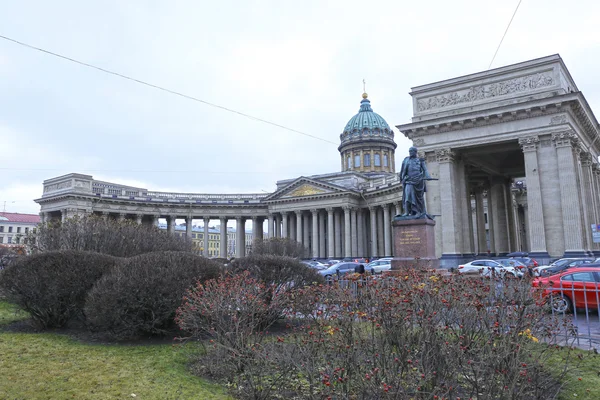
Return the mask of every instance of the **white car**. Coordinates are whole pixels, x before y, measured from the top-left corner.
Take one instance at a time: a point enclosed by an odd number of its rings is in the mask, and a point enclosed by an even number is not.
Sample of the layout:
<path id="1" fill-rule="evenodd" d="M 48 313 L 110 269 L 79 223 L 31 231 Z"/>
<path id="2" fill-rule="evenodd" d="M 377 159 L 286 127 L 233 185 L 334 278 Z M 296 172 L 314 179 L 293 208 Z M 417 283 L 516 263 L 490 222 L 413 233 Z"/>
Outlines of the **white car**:
<path id="1" fill-rule="evenodd" d="M 498 274 L 499 276 L 504 277 L 508 273 L 515 277 L 522 276 L 522 273 L 519 273 L 514 267 L 510 266 L 505 266 L 498 262 L 493 260 L 474 260 L 474 261 L 464 264 L 459 265 L 458 272 L 462 274 L 480 274 L 483 276 L 490 277 L 494 273 Z"/>
<path id="2" fill-rule="evenodd" d="M 372 273 L 373 274 L 381 273 L 384 271 L 390 271 L 391 269 L 391 259 L 387 260 L 385 259 L 381 259 L 379 260 L 373 261 L 365 266 L 365 270 Z"/>

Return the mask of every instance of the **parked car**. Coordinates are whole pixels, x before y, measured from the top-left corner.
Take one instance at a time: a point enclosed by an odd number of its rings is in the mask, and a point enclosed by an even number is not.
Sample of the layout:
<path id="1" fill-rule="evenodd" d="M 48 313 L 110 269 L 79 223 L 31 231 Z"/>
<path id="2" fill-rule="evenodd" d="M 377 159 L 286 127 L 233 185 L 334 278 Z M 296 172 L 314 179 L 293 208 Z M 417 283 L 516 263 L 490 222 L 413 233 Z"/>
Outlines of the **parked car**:
<path id="1" fill-rule="evenodd" d="M 503 265 L 506 270 L 512 272 L 510 273 L 516 277 L 523 277 L 528 271 L 528 267 L 524 264 L 514 258 L 504 258 L 500 259 L 493 260 Z"/>
<path id="2" fill-rule="evenodd" d="M 537 268 L 537 276 L 547 276 L 555 274 L 563 271 L 573 267 L 582 266 L 593 263 L 593 259 L 581 258 L 565 258 L 556 261 L 549 266 L 545 267 L 540 267 L 534 268 L 534 275 Z"/>
<path id="3" fill-rule="evenodd" d="M 347 274 L 354 272 L 356 267 L 357 267 L 363 264 L 352 262 L 346 262 L 342 261 L 329 267 L 325 269 L 319 270 L 318 273 L 322 275 L 326 279 L 330 279 L 334 276 L 339 276 Z"/>
<path id="4" fill-rule="evenodd" d="M 533 286 L 542 289 L 542 296 L 549 299 L 550 305 L 554 312 L 571 312 L 575 309 L 580 308 L 598 308 L 598 304 L 600 283 L 600 264 L 596 264 L 598 267 L 573 267 L 549 276 L 536 278 L 533 282 Z"/>
<path id="5" fill-rule="evenodd" d="M 516 277 L 524 275 L 516 270 L 509 262 L 507 267 L 494 260 L 475 260 L 468 263 L 459 265 L 458 268 L 458 272 L 462 274 L 480 274 L 483 276 L 490 277 L 494 274 L 497 274 L 501 277 L 505 277 L 507 274 Z"/>
<path id="6" fill-rule="evenodd" d="M 524 264 L 525 265 L 529 268 L 534 268 L 538 266 L 538 262 L 535 259 L 531 258 L 527 252 L 513 252 L 508 254 L 507 253 L 507 257 L 514 259 Z"/>
<path id="7" fill-rule="evenodd" d="M 365 270 L 374 274 L 382 273 L 384 271 L 390 271 L 391 269 L 391 262 L 390 260 L 386 260 L 378 259 L 380 260 L 373 261 L 366 265 Z"/>
<path id="8" fill-rule="evenodd" d="M 312 260 L 302 260 L 301 263 L 304 264 L 308 265 L 308 266 L 317 270 L 321 270 L 327 268 L 327 265 L 323 264 L 320 263 L 320 262 Z"/>

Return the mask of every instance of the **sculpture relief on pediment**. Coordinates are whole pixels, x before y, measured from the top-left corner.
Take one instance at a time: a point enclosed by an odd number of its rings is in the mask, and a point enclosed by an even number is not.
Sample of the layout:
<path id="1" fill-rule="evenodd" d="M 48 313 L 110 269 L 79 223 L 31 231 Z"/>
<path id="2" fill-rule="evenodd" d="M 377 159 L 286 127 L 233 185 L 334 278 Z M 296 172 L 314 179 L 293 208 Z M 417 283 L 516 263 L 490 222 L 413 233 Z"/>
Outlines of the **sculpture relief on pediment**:
<path id="1" fill-rule="evenodd" d="M 529 91 L 553 85 L 554 79 L 550 72 L 542 72 L 490 84 L 476 86 L 447 94 L 421 99 L 417 101 L 417 112 L 428 111 L 426 110 L 437 109 L 464 103 L 471 103 L 490 98 L 505 96 L 514 93 Z"/>
<path id="2" fill-rule="evenodd" d="M 324 193 L 327 192 L 324 190 L 311 185 L 305 184 L 304 184 L 289 193 L 285 196 L 283 197 L 295 197 L 306 196 Z"/>

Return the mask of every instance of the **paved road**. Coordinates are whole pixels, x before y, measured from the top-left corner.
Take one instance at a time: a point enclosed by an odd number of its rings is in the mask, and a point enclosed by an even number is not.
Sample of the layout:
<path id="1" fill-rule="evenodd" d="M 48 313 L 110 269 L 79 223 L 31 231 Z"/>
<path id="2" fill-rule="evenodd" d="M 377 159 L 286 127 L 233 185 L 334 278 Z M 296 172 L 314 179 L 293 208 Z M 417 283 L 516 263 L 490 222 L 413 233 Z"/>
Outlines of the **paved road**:
<path id="1" fill-rule="evenodd" d="M 577 337 L 571 336 L 567 337 L 566 333 L 562 333 L 561 337 L 568 340 L 573 345 L 585 349 L 589 349 L 593 348 L 600 352 L 600 317 L 597 311 L 595 310 L 587 312 L 587 315 L 585 311 L 579 311 L 575 314 L 567 314 L 560 317 L 571 321 L 577 329 Z"/>

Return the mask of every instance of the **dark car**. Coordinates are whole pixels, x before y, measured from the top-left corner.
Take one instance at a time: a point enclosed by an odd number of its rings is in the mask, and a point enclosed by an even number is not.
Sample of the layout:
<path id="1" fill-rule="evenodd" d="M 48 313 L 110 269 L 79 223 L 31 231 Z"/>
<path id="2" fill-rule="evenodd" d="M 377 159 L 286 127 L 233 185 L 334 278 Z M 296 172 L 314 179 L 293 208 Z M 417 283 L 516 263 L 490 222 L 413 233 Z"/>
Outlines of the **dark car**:
<path id="1" fill-rule="evenodd" d="M 558 261 L 553 265 L 540 271 L 539 272 L 539 276 L 549 276 L 557 274 L 574 267 L 600 267 L 600 263 L 594 263 L 592 259 L 581 258 L 579 259 L 567 259 Z"/>

